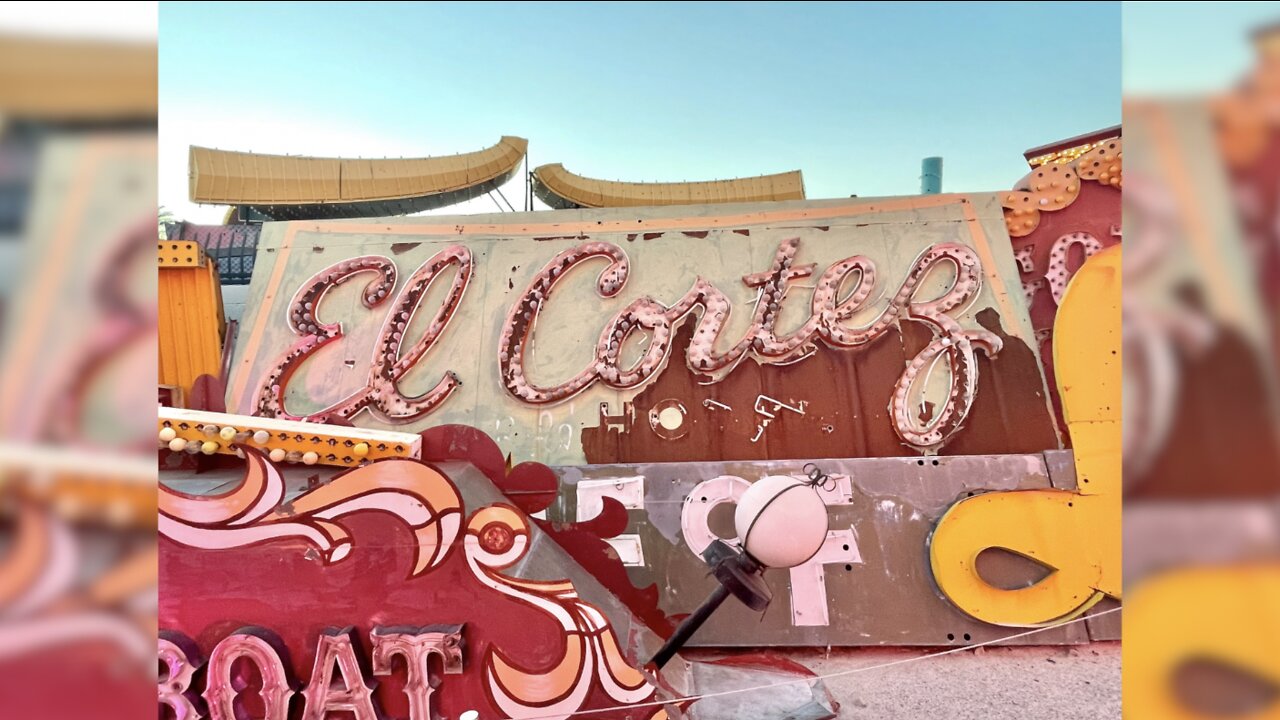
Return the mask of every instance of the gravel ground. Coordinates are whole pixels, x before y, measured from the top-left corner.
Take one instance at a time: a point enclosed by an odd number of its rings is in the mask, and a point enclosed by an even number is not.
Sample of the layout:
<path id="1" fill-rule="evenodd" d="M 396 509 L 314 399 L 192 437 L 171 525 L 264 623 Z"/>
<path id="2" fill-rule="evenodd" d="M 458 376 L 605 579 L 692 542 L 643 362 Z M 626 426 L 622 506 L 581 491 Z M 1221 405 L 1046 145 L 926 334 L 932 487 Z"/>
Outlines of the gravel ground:
<path id="1" fill-rule="evenodd" d="M 839 720 L 926 719 L 967 720 L 1104 719 L 1120 717 L 1121 659 L 1119 643 L 1112 642 L 1066 647 L 990 647 L 827 679 L 825 684 L 840 705 Z M 902 649 L 833 649 L 829 654 L 824 651 L 790 650 L 785 653 L 820 676 L 922 656 L 925 651 Z"/>

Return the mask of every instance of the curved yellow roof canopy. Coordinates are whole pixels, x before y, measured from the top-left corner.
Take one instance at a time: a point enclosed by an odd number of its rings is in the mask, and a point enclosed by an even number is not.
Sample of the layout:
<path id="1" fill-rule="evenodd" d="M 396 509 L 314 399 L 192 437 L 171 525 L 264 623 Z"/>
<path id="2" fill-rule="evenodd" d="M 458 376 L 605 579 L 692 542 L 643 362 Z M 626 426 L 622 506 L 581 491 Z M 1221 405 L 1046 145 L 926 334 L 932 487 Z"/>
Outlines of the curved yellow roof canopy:
<path id="1" fill-rule="evenodd" d="M 540 166 L 534 170 L 534 189 L 539 198 L 554 208 L 647 206 L 797 200 L 805 198 L 802 174 L 798 171 L 738 179 L 673 183 L 646 183 L 611 181 L 583 177 L 570 172 L 559 163 Z"/>
<path id="2" fill-rule="evenodd" d="M 496 145 L 479 151 L 449 156 L 402 159 L 353 159 L 271 155 L 230 151 L 191 146 L 189 158 L 189 196 L 193 202 L 247 206 L 276 219 L 362 216 L 400 214 L 441 207 L 476 197 L 506 182 L 515 172 L 527 152 L 527 139 L 505 135 Z"/>
<path id="3" fill-rule="evenodd" d="M 154 121 L 157 111 L 157 43 L 131 43 L 0 35 L 0 107 L 8 117 L 50 121 L 77 122 Z"/>

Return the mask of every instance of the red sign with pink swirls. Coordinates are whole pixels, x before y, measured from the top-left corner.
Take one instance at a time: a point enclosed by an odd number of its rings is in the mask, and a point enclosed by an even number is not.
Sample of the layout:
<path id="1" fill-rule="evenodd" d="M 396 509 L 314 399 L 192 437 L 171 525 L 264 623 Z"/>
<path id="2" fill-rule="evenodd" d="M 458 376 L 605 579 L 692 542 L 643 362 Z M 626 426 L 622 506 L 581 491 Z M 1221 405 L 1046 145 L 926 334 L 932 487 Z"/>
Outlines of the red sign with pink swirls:
<path id="1" fill-rule="evenodd" d="M 344 473 L 289 500 L 280 472 L 258 450 L 244 448 L 248 469 L 234 489 L 221 494 L 192 494 L 160 487 L 161 583 L 182 592 L 161 602 L 161 702 L 180 719 L 232 720 L 243 707 L 262 719 L 285 720 L 298 705 L 303 718 L 319 720 L 341 710 L 363 720 L 383 717 L 382 711 L 424 720 L 441 711 L 450 718 L 476 708 L 483 716 L 559 718 L 583 709 L 642 703 L 654 697 L 655 688 L 626 656 L 609 618 L 567 579 L 536 580 L 506 572 L 530 553 L 536 531 L 519 509 L 499 501 L 467 511 L 457 485 L 439 469 L 411 459 L 379 461 Z M 659 708 L 646 707 L 614 717 L 665 717 Z M 456 625 L 419 626 L 423 617 Z M 476 471 L 469 483 L 488 482 Z"/>

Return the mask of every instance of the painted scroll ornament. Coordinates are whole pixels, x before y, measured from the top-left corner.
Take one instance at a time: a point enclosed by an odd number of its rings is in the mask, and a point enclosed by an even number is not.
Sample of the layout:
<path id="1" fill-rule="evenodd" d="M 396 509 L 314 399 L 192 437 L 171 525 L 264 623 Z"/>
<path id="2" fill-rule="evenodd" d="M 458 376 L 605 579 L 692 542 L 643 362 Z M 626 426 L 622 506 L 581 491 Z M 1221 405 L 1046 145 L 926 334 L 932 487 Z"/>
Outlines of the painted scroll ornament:
<path id="1" fill-rule="evenodd" d="M 520 667 L 493 646 L 484 657 L 485 687 L 492 703 L 510 718 L 543 718 L 553 720 L 570 717 L 582 709 L 597 678 L 606 695 L 618 704 L 640 703 L 651 698 L 656 690 L 639 671 L 630 666 L 622 654 L 612 627 L 602 612 L 579 597 L 572 583 L 523 580 L 507 577 L 499 571 L 518 562 L 529 551 L 529 527 L 523 516 L 512 507 L 497 504 L 477 511 L 468 522 L 464 544 L 468 565 L 478 581 L 498 592 L 521 601 L 552 617 L 561 627 L 565 644 L 560 659 L 552 668 L 542 671 Z"/>
<path id="2" fill-rule="evenodd" d="M 363 511 L 382 511 L 403 522 L 416 537 L 411 577 L 420 575 L 442 562 L 459 533 L 461 522 L 461 499 L 450 481 L 428 465 L 407 461 L 383 461 L 355 469 L 284 504 L 284 483 L 277 469 L 256 449 L 242 446 L 249 467 L 239 486 L 222 495 L 195 496 L 161 486 L 159 497 L 159 528 L 161 535 L 186 546 L 210 550 L 236 548 L 289 538 L 300 539 L 317 548 L 326 564 L 339 562 L 349 554 L 353 540 L 341 518 Z"/>

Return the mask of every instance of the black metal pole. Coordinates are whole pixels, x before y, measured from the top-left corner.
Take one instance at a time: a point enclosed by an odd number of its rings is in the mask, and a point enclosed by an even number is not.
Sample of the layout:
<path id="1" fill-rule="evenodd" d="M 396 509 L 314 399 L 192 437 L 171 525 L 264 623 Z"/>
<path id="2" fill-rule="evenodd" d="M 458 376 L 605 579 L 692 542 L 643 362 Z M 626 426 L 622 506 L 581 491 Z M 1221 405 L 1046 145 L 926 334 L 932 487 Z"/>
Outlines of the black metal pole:
<path id="1" fill-rule="evenodd" d="M 653 657 L 650 663 L 658 669 L 662 668 L 726 599 L 730 594 L 730 589 L 721 583 L 706 600 L 689 616 L 680 624 L 672 635 Z"/>

